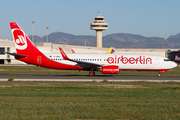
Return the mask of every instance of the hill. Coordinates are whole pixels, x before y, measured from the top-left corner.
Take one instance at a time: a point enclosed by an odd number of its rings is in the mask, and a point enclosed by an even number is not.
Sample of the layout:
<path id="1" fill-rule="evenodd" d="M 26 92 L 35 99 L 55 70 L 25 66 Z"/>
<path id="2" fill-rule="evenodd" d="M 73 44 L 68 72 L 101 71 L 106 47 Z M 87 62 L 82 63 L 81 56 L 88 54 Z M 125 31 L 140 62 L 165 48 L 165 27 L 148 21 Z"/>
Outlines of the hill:
<path id="1" fill-rule="evenodd" d="M 170 36 L 163 44 L 163 40 L 166 38 L 154 37 L 146 37 L 139 35 L 132 34 L 126 33 L 113 33 L 115 34 L 110 34 L 103 37 L 103 47 L 107 47 L 124 48 L 164 48 L 180 48 L 180 32 L 179 34 Z M 67 33 L 59 32 L 55 32 L 48 35 L 48 42 L 51 42 L 55 44 L 59 44 L 74 45 L 84 46 L 86 40 L 86 45 L 89 46 L 96 46 L 96 37 L 91 35 L 75 35 Z M 47 36 L 42 37 L 36 36 L 34 36 L 34 41 L 37 42 L 46 42 Z M 33 36 L 29 36 L 30 40 L 32 37 Z"/>
<path id="2" fill-rule="evenodd" d="M 180 33 L 179 33 L 175 35 L 171 35 L 171 36 L 167 38 L 168 43 L 169 43 L 175 48 L 180 48 Z"/>

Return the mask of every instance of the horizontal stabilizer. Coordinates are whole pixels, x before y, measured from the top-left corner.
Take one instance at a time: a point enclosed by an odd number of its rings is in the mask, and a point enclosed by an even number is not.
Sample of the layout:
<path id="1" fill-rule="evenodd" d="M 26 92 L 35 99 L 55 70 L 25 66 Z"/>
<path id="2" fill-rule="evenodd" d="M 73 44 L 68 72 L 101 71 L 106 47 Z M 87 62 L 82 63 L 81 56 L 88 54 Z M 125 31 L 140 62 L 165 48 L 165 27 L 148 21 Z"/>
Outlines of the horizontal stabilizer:
<path id="1" fill-rule="evenodd" d="M 23 55 L 15 53 L 10 53 L 6 52 L 6 54 L 12 55 L 16 58 L 20 58 L 27 57 L 27 55 Z"/>

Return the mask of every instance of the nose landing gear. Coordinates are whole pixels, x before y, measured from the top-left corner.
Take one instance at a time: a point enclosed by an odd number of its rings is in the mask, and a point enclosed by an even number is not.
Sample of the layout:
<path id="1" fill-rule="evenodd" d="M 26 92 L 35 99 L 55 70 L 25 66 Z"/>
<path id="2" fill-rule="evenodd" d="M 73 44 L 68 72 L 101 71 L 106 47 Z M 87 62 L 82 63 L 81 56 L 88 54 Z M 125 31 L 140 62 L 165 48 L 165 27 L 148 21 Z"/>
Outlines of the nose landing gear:
<path id="1" fill-rule="evenodd" d="M 157 75 L 159 77 L 162 75 L 159 73 L 163 73 L 168 71 L 166 70 L 160 70 Z"/>

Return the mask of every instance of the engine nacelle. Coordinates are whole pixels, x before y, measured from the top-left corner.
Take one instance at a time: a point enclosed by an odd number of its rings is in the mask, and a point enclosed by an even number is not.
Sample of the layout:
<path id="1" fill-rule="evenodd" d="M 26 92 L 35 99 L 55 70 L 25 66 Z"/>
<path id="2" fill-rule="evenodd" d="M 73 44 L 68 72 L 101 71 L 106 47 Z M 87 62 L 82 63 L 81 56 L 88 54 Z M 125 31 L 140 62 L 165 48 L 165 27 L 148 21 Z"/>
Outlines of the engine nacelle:
<path id="1" fill-rule="evenodd" d="M 119 72 L 119 66 L 102 66 L 102 74 L 118 74 Z"/>

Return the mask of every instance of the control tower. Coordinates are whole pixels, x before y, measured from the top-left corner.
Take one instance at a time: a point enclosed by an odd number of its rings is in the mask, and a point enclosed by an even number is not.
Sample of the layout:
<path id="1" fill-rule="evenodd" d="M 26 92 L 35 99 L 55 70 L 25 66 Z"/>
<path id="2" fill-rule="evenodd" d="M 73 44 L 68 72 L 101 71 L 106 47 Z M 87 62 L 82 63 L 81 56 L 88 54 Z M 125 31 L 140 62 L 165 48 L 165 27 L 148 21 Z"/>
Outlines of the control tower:
<path id="1" fill-rule="evenodd" d="M 108 23 L 104 23 L 104 16 L 101 15 L 99 11 L 98 14 L 98 15 L 94 17 L 95 20 L 93 21 L 95 22 L 90 24 L 91 28 L 91 30 L 96 30 L 96 47 L 102 48 L 102 32 L 103 30 L 107 30 L 108 28 Z"/>

